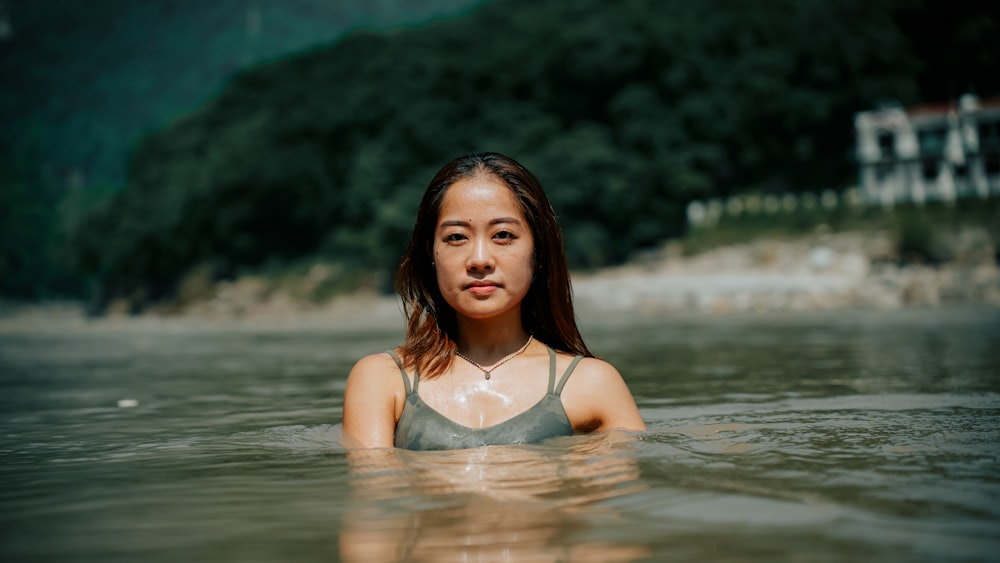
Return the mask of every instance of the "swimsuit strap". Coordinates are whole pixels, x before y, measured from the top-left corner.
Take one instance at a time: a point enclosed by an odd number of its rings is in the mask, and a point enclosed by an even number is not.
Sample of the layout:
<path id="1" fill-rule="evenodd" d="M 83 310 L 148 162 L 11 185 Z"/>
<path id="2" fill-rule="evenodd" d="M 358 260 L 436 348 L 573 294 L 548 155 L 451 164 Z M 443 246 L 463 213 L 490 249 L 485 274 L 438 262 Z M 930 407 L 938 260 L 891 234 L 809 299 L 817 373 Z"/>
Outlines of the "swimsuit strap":
<path id="1" fill-rule="evenodd" d="M 416 392 L 418 381 L 416 371 L 414 374 L 414 381 L 412 391 L 409 379 L 403 367 L 402 361 L 396 353 L 392 350 L 387 350 L 387 352 L 393 359 L 399 368 L 404 384 L 406 392 L 406 396 Z"/>
<path id="2" fill-rule="evenodd" d="M 556 355 L 554 351 L 551 347 L 547 347 L 548 352 L 550 359 L 549 381 L 548 384 L 548 394 L 553 394 L 555 387 L 556 359 Z"/>
<path id="3" fill-rule="evenodd" d="M 562 377 L 555 391 L 556 396 L 560 395 L 569 377 L 574 370 L 578 363 L 583 359 L 583 355 L 576 355 Z"/>

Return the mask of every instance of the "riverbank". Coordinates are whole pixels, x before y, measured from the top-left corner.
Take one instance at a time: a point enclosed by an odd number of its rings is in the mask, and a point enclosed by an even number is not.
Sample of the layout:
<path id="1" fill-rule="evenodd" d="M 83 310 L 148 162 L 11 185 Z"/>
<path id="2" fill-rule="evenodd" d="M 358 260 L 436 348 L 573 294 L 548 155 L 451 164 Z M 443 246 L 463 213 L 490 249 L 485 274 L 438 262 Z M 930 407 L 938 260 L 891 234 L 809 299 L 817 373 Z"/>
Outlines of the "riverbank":
<path id="1" fill-rule="evenodd" d="M 719 313 L 780 310 L 803 311 L 842 309 L 896 309 L 904 307 L 935 307 L 945 305 L 983 304 L 1000 307 L 1000 271 L 995 260 L 996 249 L 988 233 L 979 229 L 964 229 L 950 238 L 952 260 L 938 264 L 901 261 L 893 236 L 880 232 L 815 233 L 790 239 L 762 239 L 714 248 L 693 256 L 685 256 L 681 244 L 667 245 L 659 251 L 631 264 L 575 278 L 573 287 L 581 309 L 656 311 L 693 311 Z"/>
<path id="2" fill-rule="evenodd" d="M 622 266 L 589 273 L 575 273 L 573 280 L 577 306 L 581 317 L 593 319 L 608 315 L 780 313 L 841 310 L 884 310 L 965 306 L 984 306 L 1000 310 L 1000 271 L 995 260 L 996 249 L 988 233 L 970 228 L 951 236 L 950 261 L 936 265 L 900 261 L 895 240 L 888 234 L 876 232 L 817 233 L 785 239 L 765 238 L 716 247 L 690 256 L 675 242 Z M 403 326 L 398 300 L 370 290 L 336 297 L 321 303 L 303 297 L 302 288 L 323 276 L 321 265 L 281 287 L 268 287 L 261 279 L 251 276 L 204 286 L 193 299 L 167 304 L 133 316 L 114 306 L 100 318 L 87 317 L 80 303 L 14 304 L 0 305 L 0 332 L 49 328 L 129 330 L 143 327 L 172 330 L 224 327 L 301 328 L 311 326 L 357 330 Z"/>

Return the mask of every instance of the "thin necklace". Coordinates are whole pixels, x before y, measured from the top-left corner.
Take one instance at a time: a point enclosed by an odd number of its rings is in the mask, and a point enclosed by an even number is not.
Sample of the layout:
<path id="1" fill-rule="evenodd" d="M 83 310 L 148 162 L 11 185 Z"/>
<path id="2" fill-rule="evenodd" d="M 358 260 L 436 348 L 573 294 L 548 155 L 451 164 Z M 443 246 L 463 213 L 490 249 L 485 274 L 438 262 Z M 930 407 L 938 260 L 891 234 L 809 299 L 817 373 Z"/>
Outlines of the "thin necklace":
<path id="1" fill-rule="evenodd" d="M 528 347 L 532 341 L 534 335 L 529 335 L 529 337 L 525 344 L 519 349 L 491 366 L 485 367 L 466 356 L 460 352 L 456 352 L 457 355 L 482 371 L 486 380 L 491 379 L 491 373 L 502 365 L 523 353 Z"/>

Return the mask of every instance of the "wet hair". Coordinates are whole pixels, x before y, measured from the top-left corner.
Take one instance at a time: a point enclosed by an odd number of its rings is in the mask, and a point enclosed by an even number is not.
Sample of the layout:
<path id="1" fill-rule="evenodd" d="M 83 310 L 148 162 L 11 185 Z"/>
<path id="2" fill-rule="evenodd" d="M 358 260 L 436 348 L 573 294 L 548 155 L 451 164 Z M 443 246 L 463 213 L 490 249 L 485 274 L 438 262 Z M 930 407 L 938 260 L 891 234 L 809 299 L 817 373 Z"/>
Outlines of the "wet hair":
<path id="1" fill-rule="evenodd" d="M 537 339 L 560 351 L 592 357 L 577 327 L 563 237 L 554 212 L 537 178 L 512 158 L 498 153 L 467 153 L 447 163 L 434 176 L 423 195 L 408 246 L 397 270 L 394 286 L 401 297 L 407 321 L 405 339 L 400 349 L 407 368 L 416 368 L 422 377 L 433 378 L 447 370 L 457 353 L 458 327 L 455 312 L 442 296 L 430 254 L 444 196 L 452 185 L 462 179 L 484 176 L 498 180 L 512 191 L 531 230 L 534 241 L 534 276 L 528 291 L 520 306 L 523 328 Z"/>

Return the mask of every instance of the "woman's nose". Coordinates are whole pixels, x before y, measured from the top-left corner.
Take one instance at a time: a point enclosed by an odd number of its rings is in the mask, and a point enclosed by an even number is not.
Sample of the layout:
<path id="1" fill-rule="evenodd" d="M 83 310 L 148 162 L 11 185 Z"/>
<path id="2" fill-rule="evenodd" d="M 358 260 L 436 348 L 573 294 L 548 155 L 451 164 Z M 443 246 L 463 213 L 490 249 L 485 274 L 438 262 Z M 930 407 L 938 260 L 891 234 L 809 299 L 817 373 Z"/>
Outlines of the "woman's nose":
<path id="1" fill-rule="evenodd" d="M 468 268 L 473 271 L 486 270 L 492 270 L 494 265 L 492 253 L 488 241 L 477 239 L 472 246 L 468 262 Z"/>

